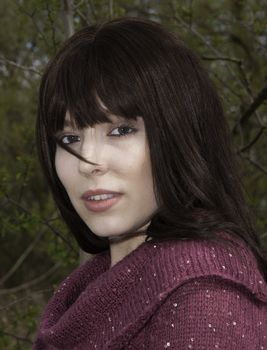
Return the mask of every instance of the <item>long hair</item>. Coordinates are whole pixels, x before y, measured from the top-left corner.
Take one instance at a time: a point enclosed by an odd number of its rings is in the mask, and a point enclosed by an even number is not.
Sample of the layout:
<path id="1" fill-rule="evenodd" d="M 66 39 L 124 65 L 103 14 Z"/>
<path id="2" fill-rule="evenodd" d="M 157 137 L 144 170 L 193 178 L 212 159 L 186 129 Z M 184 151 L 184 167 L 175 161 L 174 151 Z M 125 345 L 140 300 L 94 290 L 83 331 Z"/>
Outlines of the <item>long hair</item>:
<path id="1" fill-rule="evenodd" d="M 152 172 L 155 192 L 160 209 L 154 216 L 147 230 L 147 240 L 186 239 L 221 239 L 216 233 L 224 232 L 240 238 L 250 246 L 266 276 L 267 270 L 264 252 L 254 226 L 252 216 L 246 203 L 231 136 L 218 95 L 207 73 L 201 66 L 197 57 L 180 39 L 156 23 L 131 17 L 112 20 L 98 25 L 89 26 L 79 31 L 68 40 L 48 66 L 41 80 L 37 126 L 37 143 L 44 172 L 63 218 L 82 249 L 87 252 L 96 254 L 109 248 L 109 238 L 96 236 L 81 219 L 73 207 L 68 196 L 57 175 L 55 168 L 56 132 L 63 128 L 66 111 L 70 113 L 71 119 L 80 129 L 98 123 L 109 122 L 108 114 L 118 115 L 130 119 L 143 116 L 150 152 Z M 103 109 L 100 101 L 104 104 L 107 110 Z"/>

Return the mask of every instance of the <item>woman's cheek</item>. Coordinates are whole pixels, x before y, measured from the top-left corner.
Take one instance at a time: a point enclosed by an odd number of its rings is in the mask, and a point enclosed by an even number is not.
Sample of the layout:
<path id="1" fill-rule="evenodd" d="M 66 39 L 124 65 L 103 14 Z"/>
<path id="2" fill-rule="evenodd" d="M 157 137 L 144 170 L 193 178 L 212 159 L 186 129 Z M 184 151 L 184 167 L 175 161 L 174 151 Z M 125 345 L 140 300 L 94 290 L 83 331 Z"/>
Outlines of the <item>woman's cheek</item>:
<path id="1" fill-rule="evenodd" d="M 71 174 L 73 174 L 74 168 L 73 170 L 73 166 L 71 163 L 70 157 L 66 154 L 67 152 L 62 150 L 58 150 L 56 151 L 55 160 L 55 166 L 57 174 L 64 187 L 68 187 L 68 183 L 70 182 L 71 178 Z"/>

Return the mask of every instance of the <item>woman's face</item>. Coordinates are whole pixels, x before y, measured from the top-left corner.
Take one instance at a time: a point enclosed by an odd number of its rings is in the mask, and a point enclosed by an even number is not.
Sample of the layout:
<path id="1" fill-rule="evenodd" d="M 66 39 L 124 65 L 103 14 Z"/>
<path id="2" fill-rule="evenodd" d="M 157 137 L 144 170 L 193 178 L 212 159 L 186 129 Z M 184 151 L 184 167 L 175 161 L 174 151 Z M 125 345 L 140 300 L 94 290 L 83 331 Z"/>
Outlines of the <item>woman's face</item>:
<path id="1" fill-rule="evenodd" d="M 66 190 L 73 205 L 77 212 L 93 233 L 101 237 L 114 237 L 140 232 L 147 227 L 152 217 L 158 208 L 154 194 L 149 151 L 143 119 L 139 116 L 136 121 L 122 118 L 113 115 L 109 117 L 113 124 L 103 123 L 80 130 L 70 127 L 69 116 L 67 112 L 65 126 L 58 136 L 62 141 L 86 159 L 98 165 L 92 165 L 80 160 L 62 148 L 58 146 L 56 152 L 55 163 L 58 176 Z M 97 201 L 100 197 L 90 198 L 89 190 L 102 189 L 117 192 L 121 194 L 109 199 Z"/>

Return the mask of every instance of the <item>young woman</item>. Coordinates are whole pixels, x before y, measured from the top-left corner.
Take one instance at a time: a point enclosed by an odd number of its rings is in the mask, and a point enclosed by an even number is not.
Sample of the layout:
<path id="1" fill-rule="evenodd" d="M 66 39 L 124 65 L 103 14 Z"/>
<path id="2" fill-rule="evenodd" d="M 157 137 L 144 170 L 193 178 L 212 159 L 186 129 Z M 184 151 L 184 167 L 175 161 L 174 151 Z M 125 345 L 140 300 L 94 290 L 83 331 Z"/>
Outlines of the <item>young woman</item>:
<path id="1" fill-rule="evenodd" d="M 82 29 L 69 39 L 48 66 L 41 83 L 39 113 L 37 125 L 37 141 L 43 168 L 60 211 L 70 230 L 83 250 L 96 255 L 65 279 L 49 302 L 42 317 L 34 349 L 78 349 L 227 349 L 254 350 L 267 349 L 267 278 L 266 258 L 254 228 L 243 195 L 231 138 L 216 91 L 194 54 L 180 40 L 156 23 L 134 18 L 122 18 Z"/>

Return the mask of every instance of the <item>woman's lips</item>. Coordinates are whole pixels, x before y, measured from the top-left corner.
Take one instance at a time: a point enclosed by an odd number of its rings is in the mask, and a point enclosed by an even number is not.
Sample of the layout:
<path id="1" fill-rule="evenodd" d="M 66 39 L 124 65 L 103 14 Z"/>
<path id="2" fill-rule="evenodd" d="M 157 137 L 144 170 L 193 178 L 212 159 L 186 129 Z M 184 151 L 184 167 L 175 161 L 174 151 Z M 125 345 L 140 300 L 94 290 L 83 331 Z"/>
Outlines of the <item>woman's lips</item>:
<path id="1" fill-rule="evenodd" d="M 113 197 L 111 198 L 106 199 L 102 200 L 94 200 L 84 199 L 84 202 L 86 207 L 89 211 L 96 212 L 101 212 L 107 210 L 117 203 L 121 198 L 122 194 L 113 194 Z"/>

